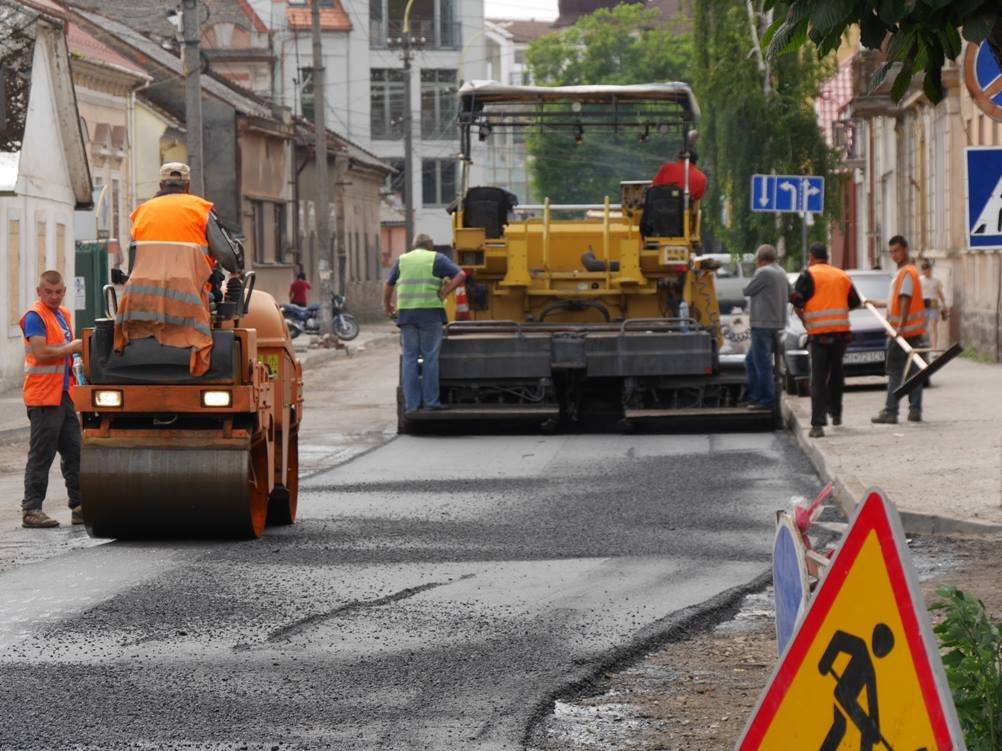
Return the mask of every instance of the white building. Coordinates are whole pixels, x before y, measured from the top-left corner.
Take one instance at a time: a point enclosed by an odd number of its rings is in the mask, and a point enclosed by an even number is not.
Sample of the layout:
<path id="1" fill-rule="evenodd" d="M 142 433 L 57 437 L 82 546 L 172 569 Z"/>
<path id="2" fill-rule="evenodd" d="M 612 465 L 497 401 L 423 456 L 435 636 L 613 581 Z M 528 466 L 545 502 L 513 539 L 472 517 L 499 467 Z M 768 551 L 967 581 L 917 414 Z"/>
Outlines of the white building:
<path id="1" fill-rule="evenodd" d="M 19 321 L 28 306 L 35 300 L 38 275 L 46 269 L 58 269 L 68 281 L 69 293 L 64 304 L 73 310 L 74 246 L 74 210 L 91 205 L 91 183 L 73 88 L 66 44 L 61 26 L 27 9 L 4 5 L 0 10 L 0 47 L 3 51 L 6 94 L 0 114 L 0 251 L 6 282 L 0 289 L 0 308 L 5 321 L 5 336 L 0 337 L 0 377 L 6 386 L 16 385 L 22 379 L 24 350 Z"/>
<path id="2" fill-rule="evenodd" d="M 482 0 L 413 0 L 410 18 L 411 35 L 424 41 L 412 59 L 410 108 L 414 132 L 412 170 L 415 231 L 431 234 L 439 244 L 451 241 L 450 218 L 444 208 L 457 197 L 459 179 L 456 89 L 463 80 L 483 79 L 486 72 L 486 36 Z M 326 80 L 327 125 L 396 167 L 399 176 L 389 188 L 401 195 L 404 160 L 404 70 L 398 46 L 406 0 L 320 0 Z M 312 105 L 310 9 L 309 0 L 281 0 L 285 13 L 258 14 L 275 25 L 273 47 L 276 57 L 275 99 L 298 114 L 310 114 Z"/>

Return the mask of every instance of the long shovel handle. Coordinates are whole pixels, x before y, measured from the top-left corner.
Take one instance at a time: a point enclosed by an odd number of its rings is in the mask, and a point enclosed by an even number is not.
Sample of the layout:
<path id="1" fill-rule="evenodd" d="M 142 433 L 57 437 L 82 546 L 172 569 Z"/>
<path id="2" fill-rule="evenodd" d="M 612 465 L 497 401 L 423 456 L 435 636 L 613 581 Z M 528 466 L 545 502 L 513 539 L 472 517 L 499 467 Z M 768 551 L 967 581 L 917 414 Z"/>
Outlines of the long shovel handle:
<path id="1" fill-rule="evenodd" d="M 927 367 L 927 363 L 923 360 L 920 354 L 914 350 L 904 337 L 900 336 L 895 329 L 879 311 L 877 307 L 860 294 L 862 304 L 871 312 L 875 315 L 890 336 L 894 338 L 897 343 L 905 352 L 908 358 L 919 370 L 923 370 Z"/>

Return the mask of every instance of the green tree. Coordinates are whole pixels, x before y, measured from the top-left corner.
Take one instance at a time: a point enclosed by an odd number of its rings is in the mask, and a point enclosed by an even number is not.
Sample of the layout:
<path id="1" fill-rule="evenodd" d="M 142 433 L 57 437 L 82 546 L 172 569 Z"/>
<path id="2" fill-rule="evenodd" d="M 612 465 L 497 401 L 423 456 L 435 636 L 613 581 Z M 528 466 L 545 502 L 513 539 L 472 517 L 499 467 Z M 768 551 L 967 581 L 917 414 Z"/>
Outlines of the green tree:
<path id="1" fill-rule="evenodd" d="M 859 26 L 863 47 L 885 50 L 887 61 L 875 76 L 874 86 L 879 85 L 897 63 L 902 65 L 891 89 L 891 97 L 897 102 L 904 96 L 914 75 L 924 70 L 923 91 L 933 103 L 940 101 L 943 95 L 941 72 L 946 60 L 955 60 L 961 50 L 961 36 L 971 42 L 987 41 L 1002 68 L 1002 4 L 997 0 L 787 0 L 765 0 L 765 9 L 774 11 L 776 19 L 766 36 L 771 57 L 797 50 L 809 40 L 815 45 L 820 58 L 836 50 L 849 26 Z"/>
<path id="2" fill-rule="evenodd" d="M 542 37 L 530 44 L 528 62 L 534 81 L 541 85 L 628 84 L 682 80 L 689 80 L 693 53 L 691 34 L 676 31 L 662 23 L 658 11 L 645 9 L 642 5 L 622 5 L 609 9 L 602 9 L 584 18 L 568 29 Z M 673 143 L 652 132 L 641 142 L 640 131 L 625 130 L 619 133 L 588 131 L 575 138 L 573 131 L 533 130 L 528 135 L 528 148 L 532 159 L 531 176 L 534 192 L 558 202 L 573 203 L 597 202 L 605 195 L 616 197 L 620 180 L 650 178 L 666 159 L 674 155 L 681 139 L 677 133 Z"/>
<path id="3" fill-rule="evenodd" d="M 813 105 L 820 82 L 830 73 L 829 66 L 804 53 L 783 56 L 769 67 L 755 57 L 757 14 L 749 18 L 749 7 L 745 0 L 703 0 L 693 4 L 696 57 L 695 88 L 703 112 L 701 162 L 706 165 L 712 185 L 704 204 L 704 221 L 713 235 L 731 251 L 750 252 L 761 242 L 775 241 L 778 236 L 798 237 L 801 220 L 794 215 L 782 215 L 778 222 L 773 215 L 750 212 L 751 177 L 757 173 L 810 174 L 827 176 L 826 214 L 811 230 L 814 239 L 825 238 L 827 222 L 838 214 L 837 188 L 831 175 L 835 157 L 819 129 Z"/>

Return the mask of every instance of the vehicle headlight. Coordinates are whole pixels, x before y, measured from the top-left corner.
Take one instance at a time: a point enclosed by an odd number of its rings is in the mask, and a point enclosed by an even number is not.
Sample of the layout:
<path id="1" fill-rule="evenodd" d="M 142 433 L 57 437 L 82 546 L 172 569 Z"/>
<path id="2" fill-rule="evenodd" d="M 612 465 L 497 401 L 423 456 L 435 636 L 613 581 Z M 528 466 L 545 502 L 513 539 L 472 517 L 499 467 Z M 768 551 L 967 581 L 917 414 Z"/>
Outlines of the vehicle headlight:
<path id="1" fill-rule="evenodd" d="M 203 391 L 201 395 L 201 402 L 203 407 L 231 407 L 232 399 L 230 391 Z"/>
<path id="2" fill-rule="evenodd" d="M 120 408 L 123 404 L 123 392 L 118 390 L 94 390 L 92 399 L 94 406 L 98 408 Z"/>
<path id="3" fill-rule="evenodd" d="M 803 332 L 798 338 L 798 349 L 802 349 L 806 347 L 808 339 L 808 334 Z"/>

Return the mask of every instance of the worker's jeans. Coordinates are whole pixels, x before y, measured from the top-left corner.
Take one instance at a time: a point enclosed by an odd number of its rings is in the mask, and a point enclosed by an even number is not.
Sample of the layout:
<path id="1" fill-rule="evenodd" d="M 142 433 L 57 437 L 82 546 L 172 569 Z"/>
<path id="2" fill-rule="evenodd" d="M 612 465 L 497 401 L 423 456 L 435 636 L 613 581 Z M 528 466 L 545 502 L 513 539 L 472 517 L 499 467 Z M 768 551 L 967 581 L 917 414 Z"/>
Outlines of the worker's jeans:
<path id="1" fill-rule="evenodd" d="M 40 510 L 46 496 L 50 469 L 57 450 L 61 459 L 60 468 L 66 484 L 70 508 L 77 508 L 81 502 L 79 486 L 80 458 L 82 442 L 79 421 L 69 394 L 64 391 L 61 406 L 41 407 L 27 407 L 27 413 L 30 423 L 30 436 L 28 457 L 25 469 L 23 511 Z"/>
<path id="2" fill-rule="evenodd" d="M 440 407 L 439 383 L 439 365 L 438 361 L 443 335 L 443 325 L 438 322 L 400 325 L 402 345 L 401 380 L 406 412 L 415 411 L 421 408 L 431 409 Z M 419 356 L 423 358 L 423 363 L 419 373 L 418 360 Z"/>
<path id="3" fill-rule="evenodd" d="M 835 417 L 841 417 L 843 404 L 844 382 L 843 359 L 848 343 L 844 336 L 827 334 L 812 336 L 808 344 L 811 372 L 811 397 L 812 411 L 811 426 L 822 427 L 826 425 L 829 414 Z"/>
<path id="4" fill-rule="evenodd" d="M 904 372 L 908 358 L 903 348 L 894 339 L 888 339 L 887 344 L 885 363 L 885 369 L 888 376 L 887 396 L 885 410 L 888 414 L 897 415 L 899 411 L 899 403 L 900 399 L 894 396 L 894 390 L 901 386 L 905 379 Z M 922 393 L 923 387 L 921 382 L 918 387 L 911 391 L 908 396 L 910 410 L 921 413 L 922 407 Z M 909 345 L 914 348 L 923 346 L 923 336 L 905 338 Z M 918 372 L 917 366 L 913 363 L 909 363 L 908 378 Z"/>
<path id="5" fill-rule="evenodd" d="M 776 331 L 772 329 L 752 327 L 751 332 L 750 347 L 745 359 L 748 383 L 747 398 L 750 403 L 773 407 L 776 399 L 772 360 L 775 347 Z"/>

